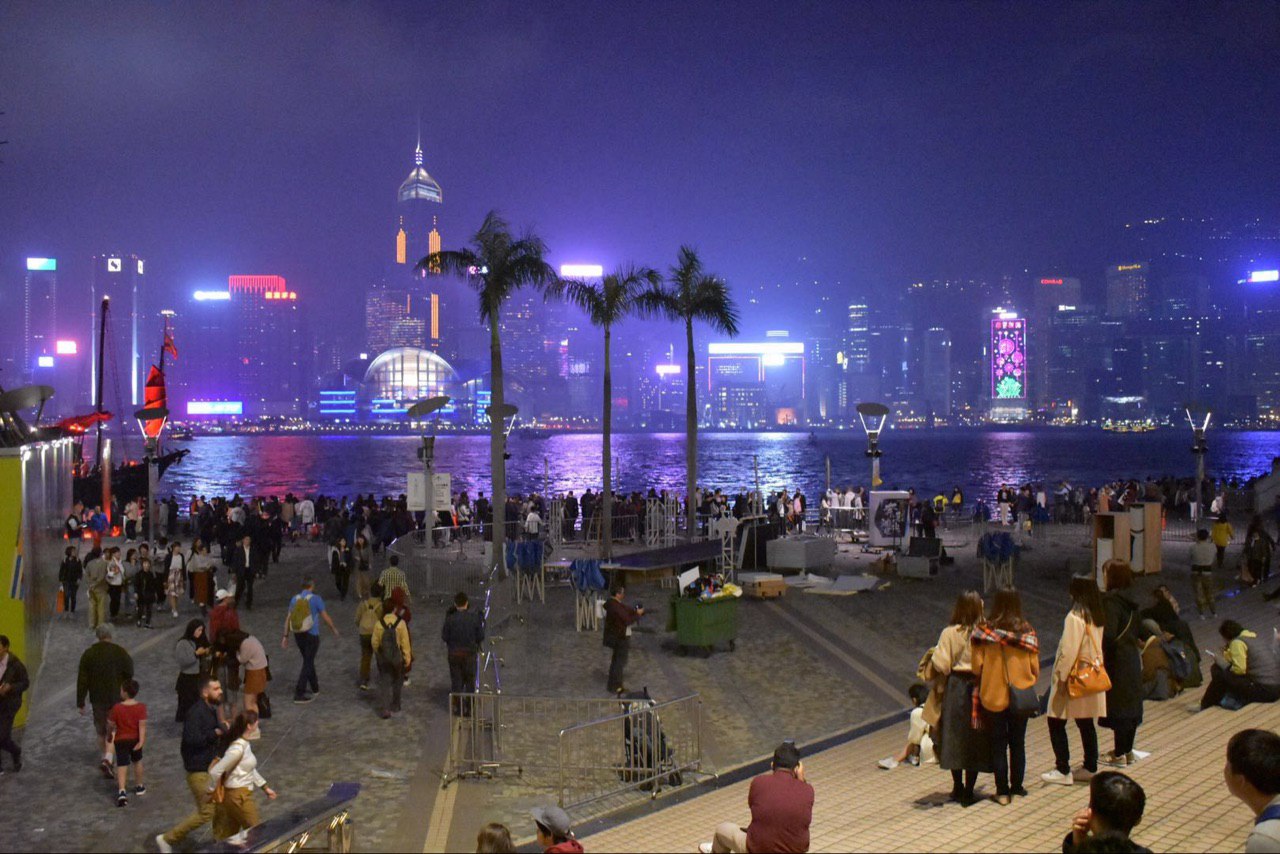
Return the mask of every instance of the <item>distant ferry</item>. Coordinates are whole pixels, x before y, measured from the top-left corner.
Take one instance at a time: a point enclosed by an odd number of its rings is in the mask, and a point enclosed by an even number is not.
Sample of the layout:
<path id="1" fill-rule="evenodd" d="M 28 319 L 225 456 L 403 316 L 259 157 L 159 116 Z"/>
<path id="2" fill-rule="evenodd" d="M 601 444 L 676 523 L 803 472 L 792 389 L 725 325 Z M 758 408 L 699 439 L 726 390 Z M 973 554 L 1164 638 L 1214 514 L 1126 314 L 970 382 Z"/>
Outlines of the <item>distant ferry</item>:
<path id="1" fill-rule="evenodd" d="M 1158 425 L 1149 420 L 1145 421 L 1116 421 L 1104 420 L 1102 424 L 1102 429 L 1109 432 L 1130 433 L 1145 433 L 1154 431 L 1158 429 Z"/>
<path id="2" fill-rule="evenodd" d="M 517 431 L 517 436 L 523 439 L 542 440 L 551 438 L 553 434 L 550 430 L 538 428 L 522 428 Z"/>

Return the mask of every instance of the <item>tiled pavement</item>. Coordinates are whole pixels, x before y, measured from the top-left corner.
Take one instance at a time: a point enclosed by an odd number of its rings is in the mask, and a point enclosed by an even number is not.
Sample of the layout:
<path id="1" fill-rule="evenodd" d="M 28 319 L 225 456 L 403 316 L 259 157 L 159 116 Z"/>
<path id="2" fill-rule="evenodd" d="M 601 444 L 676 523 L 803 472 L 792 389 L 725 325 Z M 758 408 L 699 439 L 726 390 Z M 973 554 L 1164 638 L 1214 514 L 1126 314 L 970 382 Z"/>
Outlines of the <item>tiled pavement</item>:
<path id="1" fill-rule="evenodd" d="M 882 771 L 875 762 L 900 750 L 906 731 L 901 723 L 809 757 L 805 761 L 807 777 L 817 790 L 812 833 L 812 851 L 1057 851 L 1076 811 L 1087 805 L 1087 786 L 1061 787 L 1040 783 L 1039 774 L 1052 768 L 1052 754 L 1044 721 L 1034 720 L 1027 731 L 1029 796 L 1004 808 L 987 798 L 967 809 L 946 802 L 951 777 L 935 765 Z M 1249 706 L 1238 712 L 1215 709 L 1192 714 L 1187 708 L 1201 693 L 1198 689 L 1167 702 L 1147 703 L 1137 747 L 1153 754 L 1126 771 L 1144 786 L 1148 799 L 1145 817 L 1133 837 L 1155 851 L 1241 851 L 1253 818 L 1247 809 L 1226 791 L 1221 774 L 1226 742 L 1233 733 L 1252 726 L 1280 731 L 1280 704 Z M 726 786 L 583 839 L 590 852 L 620 852 L 640 850 L 696 851 L 698 842 L 709 839 L 717 822 L 728 820 L 748 824 L 747 781 Z M 1270 632 L 1280 619 L 1253 591 L 1220 609 L 1260 631 Z M 1212 622 L 1192 624 L 1202 647 L 1219 648 Z M 995 790 L 990 775 L 980 776 L 979 795 Z M 1099 729 L 1102 750 L 1110 746 L 1110 731 Z M 1079 761 L 1079 745 L 1072 727 L 1073 760 Z"/>

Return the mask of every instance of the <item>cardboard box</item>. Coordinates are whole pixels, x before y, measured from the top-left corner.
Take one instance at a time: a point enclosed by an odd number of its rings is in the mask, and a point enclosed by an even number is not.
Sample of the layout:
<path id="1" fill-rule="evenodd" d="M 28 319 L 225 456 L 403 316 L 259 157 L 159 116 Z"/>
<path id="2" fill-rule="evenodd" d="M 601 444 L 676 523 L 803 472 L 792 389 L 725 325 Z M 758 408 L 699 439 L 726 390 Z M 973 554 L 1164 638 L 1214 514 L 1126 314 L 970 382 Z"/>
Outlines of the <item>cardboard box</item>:
<path id="1" fill-rule="evenodd" d="M 774 578 L 765 578 L 743 582 L 744 595 L 756 599 L 767 599 L 780 598 L 786 594 L 787 585 L 781 575 Z"/>

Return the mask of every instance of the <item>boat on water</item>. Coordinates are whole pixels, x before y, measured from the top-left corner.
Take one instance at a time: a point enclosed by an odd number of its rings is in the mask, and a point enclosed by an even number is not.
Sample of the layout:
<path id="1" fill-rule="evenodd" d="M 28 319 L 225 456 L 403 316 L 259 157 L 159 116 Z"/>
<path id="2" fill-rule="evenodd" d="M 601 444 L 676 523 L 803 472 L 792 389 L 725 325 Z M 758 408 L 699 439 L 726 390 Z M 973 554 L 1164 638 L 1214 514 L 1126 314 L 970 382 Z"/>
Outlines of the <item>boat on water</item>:
<path id="1" fill-rule="evenodd" d="M 1152 421 L 1148 420 L 1140 421 L 1120 421 L 1104 420 L 1101 426 L 1104 431 L 1120 433 L 1145 433 L 1154 431 L 1158 429 L 1158 425 Z"/>
<path id="2" fill-rule="evenodd" d="M 144 408 L 134 415 L 141 417 L 138 424 L 145 447 L 144 458 L 129 458 L 129 438 L 125 421 L 116 419 L 103 405 L 104 356 L 110 301 L 104 297 L 100 309 L 97 363 L 97 382 L 94 412 L 81 416 L 74 416 L 43 430 L 50 436 L 69 436 L 76 440 L 73 498 L 87 506 L 109 507 L 113 499 L 122 505 L 135 498 L 146 498 L 149 488 L 149 464 L 155 465 L 157 480 L 173 465 L 190 453 L 188 449 L 165 451 L 162 446 L 162 432 L 167 419 L 167 399 L 164 368 L 166 354 L 178 355 L 166 318 L 158 363 L 151 365 L 144 388 Z M 118 424 L 120 443 L 111 453 L 124 455 L 124 459 L 116 463 L 105 453 L 110 444 L 109 437 L 104 437 L 104 427 L 113 420 Z M 96 435 L 92 464 L 84 453 L 84 440 L 91 430 Z"/>
<path id="3" fill-rule="evenodd" d="M 547 429 L 526 427 L 516 431 L 516 436 L 521 439 L 538 440 L 544 440 L 552 437 L 553 432 Z"/>

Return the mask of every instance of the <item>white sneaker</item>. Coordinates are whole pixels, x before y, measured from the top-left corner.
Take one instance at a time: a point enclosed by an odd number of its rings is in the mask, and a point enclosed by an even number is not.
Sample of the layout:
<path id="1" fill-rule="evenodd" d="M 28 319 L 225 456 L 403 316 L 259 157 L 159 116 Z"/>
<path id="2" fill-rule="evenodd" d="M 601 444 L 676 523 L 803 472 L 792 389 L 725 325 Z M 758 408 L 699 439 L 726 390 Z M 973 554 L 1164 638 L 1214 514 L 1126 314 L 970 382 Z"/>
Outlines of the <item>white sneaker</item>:
<path id="1" fill-rule="evenodd" d="M 244 829 L 226 839 L 225 842 L 230 845 L 235 846 L 240 846 L 246 844 L 247 840 L 248 829 Z"/>
<path id="2" fill-rule="evenodd" d="M 889 757 L 879 761 L 877 764 L 879 768 L 886 770 L 891 770 L 897 767 L 899 763 L 894 757 Z"/>
<path id="3" fill-rule="evenodd" d="M 1136 749 L 1130 752 L 1129 756 L 1131 764 L 1136 761 L 1145 760 L 1151 756 L 1150 752 L 1138 750 Z"/>
<path id="4" fill-rule="evenodd" d="M 161 854 L 170 854 L 172 851 L 172 847 L 165 839 L 163 833 L 155 836 L 154 840 L 157 847 Z"/>
<path id="5" fill-rule="evenodd" d="M 700 854 L 712 854 L 713 848 L 712 842 L 700 842 L 699 845 L 699 850 Z"/>
<path id="6" fill-rule="evenodd" d="M 1056 785 L 1073 786 L 1075 781 L 1073 777 L 1070 773 L 1064 774 L 1055 769 L 1051 771 L 1040 775 L 1043 782 Z"/>

